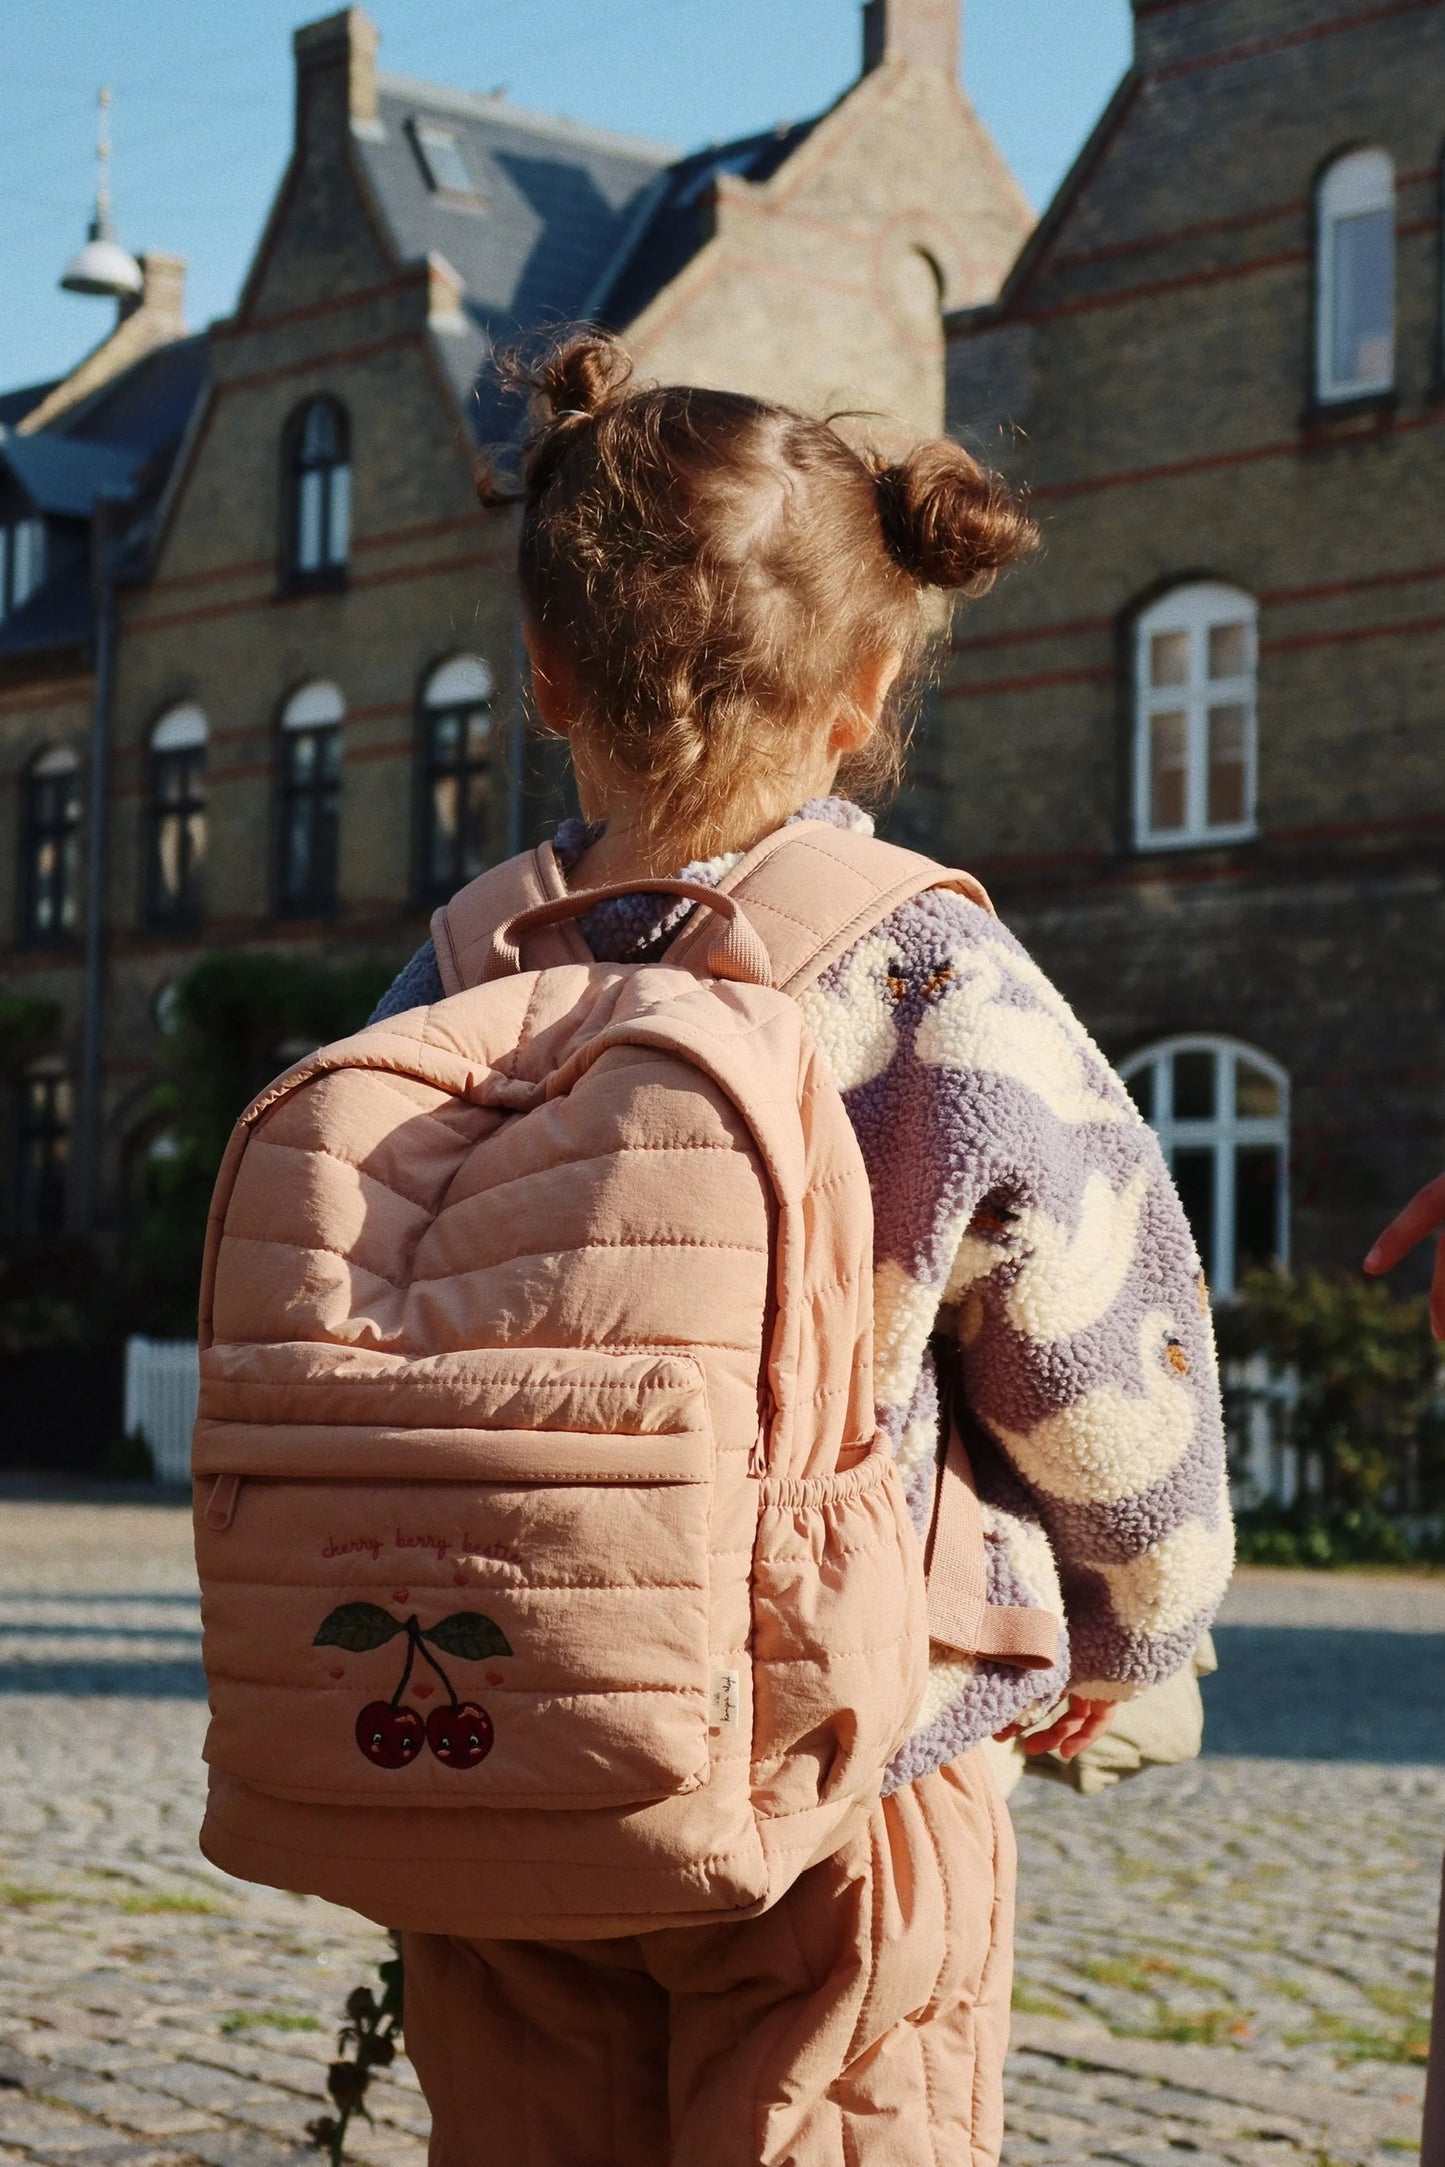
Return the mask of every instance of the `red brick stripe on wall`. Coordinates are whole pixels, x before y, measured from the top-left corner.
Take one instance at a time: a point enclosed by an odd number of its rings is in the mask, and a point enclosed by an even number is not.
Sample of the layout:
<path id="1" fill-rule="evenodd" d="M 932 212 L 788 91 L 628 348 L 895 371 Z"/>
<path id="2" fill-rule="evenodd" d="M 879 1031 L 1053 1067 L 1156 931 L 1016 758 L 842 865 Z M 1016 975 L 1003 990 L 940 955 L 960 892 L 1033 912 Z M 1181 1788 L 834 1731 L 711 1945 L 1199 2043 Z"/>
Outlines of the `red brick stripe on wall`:
<path id="1" fill-rule="evenodd" d="M 351 576 L 345 592 L 356 592 L 441 574 L 492 567 L 500 561 L 498 551 L 488 551 L 388 568 L 377 572 Z M 149 633 L 187 624 L 269 609 L 281 600 L 272 589 L 265 593 L 134 620 L 125 628 L 129 634 Z M 286 596 L 284 600 L 288 607 L 303 598 Z"/>
<path id="2" fill-rule="evenodd" d="M 1386 0 L 1384 4 L 1254 42 L 1193 59 L 1173 63 L 1157 71 L 1154 80 L 1165 81 L 1203 72 L 1217 67 L 1251 60 L 1376 24 L 1392 18 L 1429 12 L 1445 4 L 1445 0 Z"/>
<path id="3" fill-rule="evenodd" d="M 1306 266 L 1310 260 L 1309 250 L 1290 249 L 1228 265 L 1212 266 L 1140 283 L 1135 286 L 1082 296 L 1036 309 L 1022 309 L 1011 312 L 1010 321 L 1039 323 L 1151 299 L 1163 294 L 1230 281 L 1270 270 Z"/>
<path id="4" fill-rule="evenodd" d="M 1445 631 L 1445 614 L 1274 637 L 1260 641 L 1261 653 L 1282 653 L 1329 646 L 1337 646 L 1394 637 L 1404 638 Z"/>
<path id="5" fill-rule="evenodd" d="M 996 679 L 976 684 L 956 684 L 945 687 L 940 694 L 941 701 L 985 699 L 1004 694 L 1082 684 L 1105 683 L 1112 682 L 1116 675 L 1114 665 L 1106 666 L 1075 670 L 1061 670 L 1041 672 L 1009 679 Z"/>
<path id="6" fill-rule="evenodd" d="M 1028 644 L 1038 640 L 1074 637 L 1087 637 L 1113 632 L 1113 618 L 1102 617 L 1088 620 L 1076 620 L 956 639 L 951 650 L 956 656 Z"/>
<path id="7" fill-rule="evenodd" d="M 218 380 L 215 388 L 218 393 L 252 389 L 318 370 L 343 366 L 369 359 L 385 352 L 423 344 L 424 334 L 418 328 L 393 334 L 346 348 L 331 350 L 291 362 Z"/>
<path id="8" fill-rule="evenodd" d="M 419 266 L 370 287 L 357 289 L 280 312 L 268 317 L 246 320 L 234 319 L 215 326 L 211 334 L 213 340 L 229 342 L 252 336 L 266 334 L 293 324 L 364 306 L 412 289 L 425 282 L 428 275 L 425 266 Z"/>
<path id="9" fill-rule="evenodd" d="M 93 695 L 93 680 L 87 677 L 43 692 L 31 691 L 0 697 L 0 714 L 21 718 L 31 713 L 67 705 L 77 705 L 88 708 Z"/>
<path id="10" fill-rule="evenodd" d="M 1030 493 L 1032 500 L 1067 498 L 1103 490 L 1144 485 L 1159 481 L 1169 481 L 1188 475 L 1296 455 L 1316 441 L 1300 435 L 1266 444 L 1203 455 L 1181 461 L 1069 481 L 1034 485 Z M 1393 437 L 1440 426 L 1445 417 L 1445 409 L 1402 421 L 1393 421 L 1378 434 Z"/>

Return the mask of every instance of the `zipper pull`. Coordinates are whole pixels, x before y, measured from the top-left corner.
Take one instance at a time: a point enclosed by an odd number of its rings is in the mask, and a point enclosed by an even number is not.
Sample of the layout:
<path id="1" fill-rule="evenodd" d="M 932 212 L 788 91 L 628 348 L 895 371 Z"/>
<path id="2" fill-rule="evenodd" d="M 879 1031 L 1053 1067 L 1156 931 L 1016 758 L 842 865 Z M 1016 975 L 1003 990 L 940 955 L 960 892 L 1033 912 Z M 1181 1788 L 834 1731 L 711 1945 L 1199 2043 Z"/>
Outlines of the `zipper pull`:
<path id="1" fill-rule="evenodd" d="M 234 1474 L 220 1474 L 214 1480 L 203 1516 L 204 1524 L 211 1530 L 226 1531 L 231 1525 L 235 1514 L 241 1481 L 241 1477 Z"/>

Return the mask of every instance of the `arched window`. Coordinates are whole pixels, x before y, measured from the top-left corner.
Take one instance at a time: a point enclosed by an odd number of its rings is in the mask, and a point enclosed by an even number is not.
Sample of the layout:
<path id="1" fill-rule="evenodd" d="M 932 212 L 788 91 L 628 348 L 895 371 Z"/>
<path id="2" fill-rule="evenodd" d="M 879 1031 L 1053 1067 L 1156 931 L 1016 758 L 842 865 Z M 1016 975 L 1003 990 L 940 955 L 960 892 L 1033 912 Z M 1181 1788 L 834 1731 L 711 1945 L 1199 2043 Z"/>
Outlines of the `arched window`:
<path id="1" fill-rule="evenodd" d="M 208 725 L 201 708 L 189 703 L 170 710 L 151 735 L 149 786 L 150 832 L 147 908 L 148 920 L 157 925 L 193 925 L 201 916 L 206 844 L 205 774 Z"/>
<path id="2" fill-rule="evenodd" d="M 335 909 L 341 742 L 344 701 L 338 688 L 328 681 L 315 681 L 298 689 L 287 702 L 281 718 L 279 901 L 283 913 L 299 916 L 325 916 Z"/>
<path id="3" fill-rule="evenodd" d="M 66 1185 L 73 1117 L 72 1086 L 61 1061 L 49 1057 L 30 1064 L 19 1078 L 16 1131 L 16 1229 L 22 1236 L 41 1238 L 61 1233 L 65 1219 Z"/>
<path id="4" fill-rule="evenodd" d="M 1395 185 L 1393 160 L 1381 149 L 1363 149 L 1339 157 L 1325 170 L 1317 190 L 1316 335 L 1316 392 L 1323 403 L 1387 392 L 1394 384 Z"/>
<path id="5" fill-rule="evenodd" d="M 24 937 L 35 942 L 66 941 L 77 933 L 80 909 L 81 791 L 79 758 L 69 747 L 56 747 L 36 757 L 26 773 L 23 798 Z"/>
<path id="6" fill-rule="evenodd" d="M 323 397 L 311 400 L 292 417 L 290 428 L 290 493 L 288 559 L 291 577 L 298 582 L 332 583 L 343 573 L 349 554 L 350 504 L 350 466 L 349 427 L 345 410 L 334 399 Z"/>
<path id="7" fill-rule="evenodd" d="M 434 670 L 423 691 L 421 719 L 422 782 L 420 807 L 419 887 L 426 896 L 445 898 L 484 869 L 487 851 L 494 682 L 488 666 L 477 656 L 461 654 Z"/>
<path id="8" fill-rule="evenodd" d="M 1136 718 L 1134 771 L 1135 843 L 1140 848 L 1175 847 L 1239 840 L 1253 834 L 1255 821 L 1257 606 L 1247 594 L 1223 584 L 1201 583 L 1172 590 L 1140 615 L 1136 629 Z"/>
<path id="9" fill-rule="evenodd" d="M 1142 1112 L 1158 1134 L 1216 1296 L 1230 1295 L 1245 1271 L 1288 1257 L 1288 1074 L 1266 1055 L 1234 1040 L 1180 1036 L 1142 1051 L 1121 1065 L 1121 1072 Z"/>

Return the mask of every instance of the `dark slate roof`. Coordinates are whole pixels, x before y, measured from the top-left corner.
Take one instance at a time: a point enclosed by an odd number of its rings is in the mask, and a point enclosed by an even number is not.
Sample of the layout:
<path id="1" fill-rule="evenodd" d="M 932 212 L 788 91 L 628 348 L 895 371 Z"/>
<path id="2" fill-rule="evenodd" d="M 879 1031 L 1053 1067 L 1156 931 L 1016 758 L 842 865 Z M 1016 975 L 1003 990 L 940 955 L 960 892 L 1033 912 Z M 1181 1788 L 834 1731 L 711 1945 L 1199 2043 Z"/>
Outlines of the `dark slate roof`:
<path id="1" fill-rule="evenodd" d="M 0 622 L 0 660 L 88 644 L 91 621 L 91 601 L 87 571 L 71 569 L 70 573 L 48 579 L 21 608 Z"/>
<path id="2" fill-rule="evenodd" d="M 203 334 L 171 341 L 149 353 L 44 428 L 25 436 L 15 434 L 13 423 L 35 407 L 52 386 L 35 386 L 0 397 L 0 415 L 10 414 L 11 426 L 0 425 L 0 461 L 38 510 L 62 520 L 89 520 L 98 497 L 119 498 L 133 505 L 132 533 L 118 538 L 121 576 L 135 565 L 147 517 L 164 483 L 206 382 L 208 345 Z M 86 549 L 59 552 L 54 571 L 24 606 L 0 624 L 0 658 L 15 658 L 84 643 L 88 639 L 91 613 L 90 572 Z"/>
<path id="3" fill-rule="evenodd" d="M 437 252 L 458 272 L 465 290 L 466 329 L 442 339 L 459 392 L 468 394 L 493 345 L 543 324 L 566 322 L 584 314 L 630 230 L 638 202 L 676 154 L 670 147 L 514 108 L 504 98 L 466 95 L 405 77 L 380 75 L 380 127 L 357 132 L 356 141 L 403 260 Z M 416 129 L 429 124 L 454 136 L 477 190 L 472 199 L 433 190 L 424 171 Z"/>
<path id="4" fill-rule="evenodd" d="M 782 124 L 764 133 L 707 147 L 676 162 L 659 180 L 624 254 L 594 298 L 593 313 L 618 329 L 636 317 L 695 255 L 712 233 L 711 187 L 718 174 L 727 172 L 756 183 L 768 179 L 809 135 L 816 121 Z"/>
<path id="5" fill-rule="evenodd" d="M 380 123 L 355 138 L 403 260 L 437 252 L 460 274 L 465 296 L 463 321 L 440 339 L 454 383 L 481 438 L 509 433 L 510 421 L 478 380 L 495 345 L 585 316 L 622 328 L 680 271 L 711 234 L 711 181 L 724 169 L 753 180 L 767 179 L 805 138 L 814 122 L 791 124 L 679 157 L 670 147 L 515 108 L 500 96 L 470 96 L 399 75 L 379 75 Z M 471 199 L 431 188 L 417 131 L 429 125 L 453 136 L 476 186 Z"/>
<path id="6" fill-rule="evenodd" d="M 166 453 L 179 443 L 207 381 L 208 343 L 204 333 L 171 340 L 146 355 L 57 422 L 56 427 L 68 437 L 102 442 L 150 456 Z"/>
<path id="7" fill-rule="evenodd" d="M 73 518 L 89 517 L 97 496 L 128 497 L 144 453 L 107 444 L 90 442 L 41 431 L 24 437 L 10 432 L 0 443 L 0 458 L 38 511 Z"/>
<path id="8" fill-rule="evenodd" d="M 55 387 L 62 380 L 58 378 L 0 393 L 0 429 L 10 429 L 38 405 Z"/>

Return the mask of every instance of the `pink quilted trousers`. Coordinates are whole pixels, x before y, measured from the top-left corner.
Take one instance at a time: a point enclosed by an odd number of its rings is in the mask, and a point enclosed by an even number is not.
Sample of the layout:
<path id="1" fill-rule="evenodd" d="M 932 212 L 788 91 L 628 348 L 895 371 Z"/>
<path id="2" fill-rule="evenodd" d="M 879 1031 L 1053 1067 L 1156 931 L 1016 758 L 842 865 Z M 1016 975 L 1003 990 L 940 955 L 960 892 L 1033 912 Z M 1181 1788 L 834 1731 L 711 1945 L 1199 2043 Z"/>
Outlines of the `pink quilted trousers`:
<path id="1" fill-rule="evenodd" d="M 433 2114 L 430 2167 L 936 2167 L 997 2167 L 1002 2136 L 1002 2075 L 1009 2017 L 1015 1860 L 1012 1828 L 982 1753 L 976 1750 L 886 1798 L 843 1850 L 804 1873 L 773 1908 L 752 1920 L 607 1940 L 531 1943 L 406 1934 L 406 2042 Z"/>

